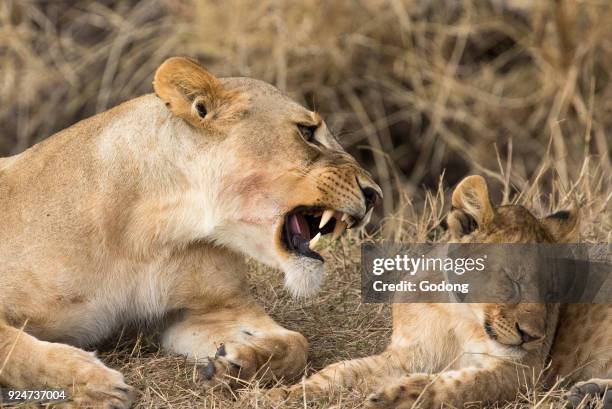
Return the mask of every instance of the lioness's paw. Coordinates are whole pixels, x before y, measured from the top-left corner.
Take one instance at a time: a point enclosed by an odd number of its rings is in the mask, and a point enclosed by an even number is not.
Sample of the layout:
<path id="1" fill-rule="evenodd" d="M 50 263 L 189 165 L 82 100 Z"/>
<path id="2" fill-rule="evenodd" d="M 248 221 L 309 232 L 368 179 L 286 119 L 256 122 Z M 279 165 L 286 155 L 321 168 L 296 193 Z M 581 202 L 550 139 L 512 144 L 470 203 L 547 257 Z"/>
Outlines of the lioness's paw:
<path id="1" fill-rule="evenodd" d="M 61 356 L 62 362 L 58 372 L 54 376 L 54 385 L 68 391 L 70 400 L 62 407 L 77 408 L 128 409 L 135 398 L 134 390 L 124 382 L 124 376 L 119 372 L 107 367 L 92 354 L 68 346 Z"/>
<path id="2" fill-rule="evenodd" d="M 302 372 L 306 362 L 307 341 L 298 333 L 291 333 L 291 336 L 276 338 L 254 339 L 252 343 L 241 343 L 229 342 L 220 346 L 214 357 L 208 359 L 207 364 L 201 367 L 201 374 L 209 387 L 213 387 L 221 384 L 231 387 L 237 386 L 243 381 L 248 381 L 256 377 L 265 381 L 275 378 L 293 379 Z"/>
<path id="3" fill-rule="evenodd" d="M 395 408 L 400 409 L 411 408 L 418 401 L 420 407 L 429 407 L 432 405 L 431 398 L 431 391 L 426 388 L 432 380 L 429 375 L 418 375 L 407 376 L 389 386 L 382 388 L 369 396 L 366 402 L 366 407 L 380 409 Z"/>
<path id="4" fill-rule="evenodd" d="M 603 409 L 612 409 L 612 389 L 607 389 L 606 385 L 600 385 L 597 381 L 589 380 L 590 381 L 579 382 L 573 385 L 565 396 L 567 404 L 565 405 L 570 408 L 577 408 L 584 401 L 586 402 L 589 398 L 597 396 L 603 396 Z"/>
<path id="5" fill-rule="evenodd" d="M 246 350 L 246 348 L 233 345 L 223 344 L 218 349 L 214 357 L 208 358 L 208 363 L 200 368 L 200 373 L 205 381 L 207 387 L 211 388 L 220 385 L 231 387 L 238 385 L 241 380 L 249 380 L 255 375 L 257 368 L 257 361 L 253 359 L 253 353 L 249 354 Z"/>

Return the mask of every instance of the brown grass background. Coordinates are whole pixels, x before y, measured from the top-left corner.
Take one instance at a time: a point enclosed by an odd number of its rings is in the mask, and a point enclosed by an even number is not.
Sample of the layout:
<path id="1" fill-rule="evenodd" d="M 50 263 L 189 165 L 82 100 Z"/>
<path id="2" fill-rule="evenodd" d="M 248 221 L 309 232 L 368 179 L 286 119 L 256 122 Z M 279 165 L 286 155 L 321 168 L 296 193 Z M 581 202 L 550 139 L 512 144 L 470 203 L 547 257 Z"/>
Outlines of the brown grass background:
<path id="1" fill-rule="evenodd" d="M 151 78 L 158 65 L 168 56 L 189 54 L 218 76 L 249 76 L 269 81 L 307 106 L 321 113 L 344 146 L 372 171 L 386 194 L 372 231 L 353 234 L 325 250 L 330 272 L 321 294 L 309 300 L 292 300 L 283 289 L 280 274 L 253 263 L 250 285 L 272 315 L 289 328 L 303 332 L 311 342 L 311 370 L 340 359 L 368 355 L 384 348 L 391 326 L 388 307 L 360 304 L 357 243 L 367 236 L 421 241 L 447 208 L 448 189 L 469 173 L 486 175 L 498 203 L 518 202 L 530 206 L 539 216 L 577 201 L 583 210 L 585 240 L 611 242 L 610 181 L 610 155 L 612 124 L 612 7 L 608 0 L 298 0 L 143 0 L 65 1 L 1 0 L 0 5 L 0 156 L 15 154 L 75 122 L 141 94 L 151 92 Z M 109 365 L 122 370 L 139 392 L 138 407 L 193 407 L 220 408 L 267 407 L 256 381 L 234 394 L 203 390 L 190 364 L 159 352 L 154 336 L 141 334 L 136 337 L 118 336 L 111 339 L 101 354 Z M 312 403 L 295 403 L 296 407 L 361 407 L 363 396 L 350 391 Z M 549 394 L 535 389 L 508 405 L 514 407 L 559 405 L 560 389 Z"/>

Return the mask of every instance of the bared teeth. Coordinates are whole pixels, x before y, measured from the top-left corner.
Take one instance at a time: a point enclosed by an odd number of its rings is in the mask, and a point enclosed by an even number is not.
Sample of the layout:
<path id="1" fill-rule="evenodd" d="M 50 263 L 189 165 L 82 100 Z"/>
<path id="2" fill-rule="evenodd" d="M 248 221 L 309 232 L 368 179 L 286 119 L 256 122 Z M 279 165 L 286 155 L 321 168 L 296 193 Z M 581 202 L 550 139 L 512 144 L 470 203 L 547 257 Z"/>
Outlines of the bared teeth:
<path id="1" fill-rule="evenodd" d="M 347 226 L 347 224 L 343 221 L 337 221 L 332 235 L 332 240 L 336 240 L 337 239 L 342 235 L 345 230 Z"/>
<path id="2" fill-rule="evenodd" d="M 354 221 L 352 217 L 345 213 L 345 215 L 344 213 L 341 220 L 348 226 L 346 227 L 350 228 L 354 223 Z"/>
<path id="3" fill-rule="evenodd" d="M 319 232 L 310 240 L 309 245 L 309 246 L 311 249 L 315 247 L 321 237 L 321 233 Z"/>
<path id="4" fill-rule="evenodd" d="M 319 225 L 319 229 L 323 228 L 332 218 L 334 215 L 334 210 L 329 210 L 329 209 L 324 211 L 321 217 L 320 223 Z"/>
<path id="5" fill-rule="evenodd" d="M 373 208 L 370 208 L 367 212 L 363 219 L 363 222 L 362 222 L 364 225 L 368 224 L 371 218 L 373 212 Z"/>

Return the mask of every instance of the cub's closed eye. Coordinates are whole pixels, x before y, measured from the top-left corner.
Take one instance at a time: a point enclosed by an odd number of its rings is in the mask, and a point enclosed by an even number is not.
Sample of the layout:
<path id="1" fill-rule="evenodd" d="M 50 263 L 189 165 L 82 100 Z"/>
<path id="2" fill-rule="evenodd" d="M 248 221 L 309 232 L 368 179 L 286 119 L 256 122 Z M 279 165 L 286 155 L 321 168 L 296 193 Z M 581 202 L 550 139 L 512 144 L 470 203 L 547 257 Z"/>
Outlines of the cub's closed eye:
<path id="1" fill-rule="evenodd" d="M 305 140 L 310 143 L 314 143 L 317 144 L 317 142 L 315 138 L 315 134 L 318 127 L 318 126 L 311 125 L 297 124 L 297 127 L 300 133 Z"/>

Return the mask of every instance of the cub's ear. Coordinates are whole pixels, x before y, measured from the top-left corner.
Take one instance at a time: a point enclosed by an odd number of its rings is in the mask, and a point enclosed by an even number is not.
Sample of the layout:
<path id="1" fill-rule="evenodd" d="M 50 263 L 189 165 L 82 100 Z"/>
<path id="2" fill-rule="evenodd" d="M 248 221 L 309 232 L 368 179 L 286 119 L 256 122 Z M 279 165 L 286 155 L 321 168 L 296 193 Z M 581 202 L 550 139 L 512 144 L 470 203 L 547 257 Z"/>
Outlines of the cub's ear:
<path id="1" fill-rule="evenodd" d="M 175 115 L 182 118 L 195 126 L 201 126 L 207 113 L 223 103 L 225 93 L 218 79 L 206 70 L 194 60 L 182 57 L 174 57 L 166 60 L 157 70 L 153 82 L 155 93 L 162 99 Z"/>
<path id="2" fill-rule="evenodd" d="M 453 208 L 463 211 L 474 219 L 478 226 L 483 227 L 492 221 L 494 217 L 494 211 L 489 198 L 488 188 L 485 179 L 480 176 L 475 175 L 464 178 L 454 190 L 451 201 Z"/>
<path id="3" fill-rule="evenodd" d="M 570 210 L 558 211 L 540 220 L 542 223 L 556 241 L 562 243 L 578 242 L 580 234 L 580 218 L 578 209 L 575 204 Z"/>

